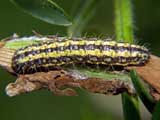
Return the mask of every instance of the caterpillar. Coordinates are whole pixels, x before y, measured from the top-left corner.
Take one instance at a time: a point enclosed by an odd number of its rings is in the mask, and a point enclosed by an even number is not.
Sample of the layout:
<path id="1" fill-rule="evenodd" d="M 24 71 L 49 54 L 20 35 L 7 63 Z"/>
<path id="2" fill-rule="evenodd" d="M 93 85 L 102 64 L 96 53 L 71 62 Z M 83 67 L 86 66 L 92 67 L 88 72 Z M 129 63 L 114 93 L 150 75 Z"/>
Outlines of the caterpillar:
<path id="1" fill-rule="evenodd" d="M 65 65 L 74 64 L 87 64 L 113 66 L 125 66 L 136 65 L 134 66 L 140 65 L 144 65 L 149 60 L 150 56 L 148 49 L 142 46 L 126 43 L 119 43 L 115 41 L 110 40 L 96 39 L 97 40 L 90 38 L 91 39 L 83 38 L 73 38 L 75 39 L 69 38 L 64 38 L 60 40 L 54 40 L 54 37 L 53 39 L 48 41 L 44 41 L 30 45 L 24 47 L 16 50 L 12 59 L 12 69 L 18 74 L 28 74 L 37 72 L 41 71 L 48 71 Z"/>

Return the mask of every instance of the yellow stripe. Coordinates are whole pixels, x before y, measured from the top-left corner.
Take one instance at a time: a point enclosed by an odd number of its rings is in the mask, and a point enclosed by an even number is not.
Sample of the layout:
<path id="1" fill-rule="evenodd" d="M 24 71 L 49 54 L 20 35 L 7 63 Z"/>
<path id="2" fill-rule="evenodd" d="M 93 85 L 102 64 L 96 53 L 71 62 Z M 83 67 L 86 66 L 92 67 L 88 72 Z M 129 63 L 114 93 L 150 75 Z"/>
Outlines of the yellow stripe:
<path id="1" fill-rule="evenodd" d="M 127 66 L 128 64 L 137 65 L 137 62 L 123 63 L 112 63 L 111 61 L 110 65 L 121 65 L 119 66 L 123 65 L 121 66 Z M 66 63 L 64 62 L 60 62 L 62 63 L 57 63 L 55 64 L 51 63 L 43 65 L 40 65 L 43 67 L 56 66 L 54 65 L 58 66 L 63 65 Z M 98 62 L 86 61 L 87 63 L 96 64 L 102 64 L 106 65 L 106 62 Z M 67 64 L 71 64 L 74 62 L 72 61 L 68 62 L 67 63 Z"/>
<path id="2" fill-rule="evenodd" d="M 113 58 L 118 57 L 138 57 L 136 56 L 141 57 L 145 56 L 144 55 L 140 53 L 135 51 L 136 52 L 131 52 L 130 54 L 130 52 L 126 50 L 127 51 L 116 51 L 112 50 L 106 51 L 100 51 L 99 49 L 91 50 L 85 50 L 82 49 L 78 50 L 73 50 L 57 51 L 59 52 L 55 51 L 48 53 L 42 53 L 34 55 L 31 54 L 23 58 L 19 59 L 18 60 L 19 63 L 23 63 L 29 61 L 30 61 L 41 58 L 47 58 L 52 57 L 57 58 L 63 56 L 72 56 L 76 55 L 81 56 L 85 56 L 89 55 L 101 57 L 102 56 L 109 56 Z"/>
<path id="3" fill-rule="evenodd" d="M 26 52 L 33 51 L 42 50 L 52 48 L 60 47 L 64 46 L 65 47 L 71 45 L 88 45 L 92 44 L 97 45 L 103 45 L 101 46 L 106 45 L 111 46 L 126 47 L 139 48 L 143 50 L 147 50 L 145 47 L 136 45 L 131 45 L 128 43 L 118 43 L 115 41 L 107 41 L 99 40 L 95 41 L 91 40 L 78 40 L 80 41 L 72 40 L 65 40 L 67 41 L 58 42 L 54 42 L 48 45 L 47 44 L 47 43 L 42 44 L 44 45 L 36 46 L 31 46 L 23 50 L 20 50 L 16 53 L 18 54 L 22 54 Z"/>
<path id="4" fill-rule="evenodd" d="M 52 48 L 61 47 L 65 47 L 71 45 L 85 45 L 89 43 L 93 44 L 94 43 L 96 42 L 94 41 L 89 41 L 91 42 L 84 40 L 78 41 L 68 40 L 67 41 L 61 42 L 54 42 L 48 45 L 47 44 L 47 43 L 42 44 L 44 45 L 38 46 L 32 46 L 27 48 L 23 50 L 20 50 L 16 53 L 18 54 L 22 54 L 26 52 L 33 51 L 42 50 Z"/>

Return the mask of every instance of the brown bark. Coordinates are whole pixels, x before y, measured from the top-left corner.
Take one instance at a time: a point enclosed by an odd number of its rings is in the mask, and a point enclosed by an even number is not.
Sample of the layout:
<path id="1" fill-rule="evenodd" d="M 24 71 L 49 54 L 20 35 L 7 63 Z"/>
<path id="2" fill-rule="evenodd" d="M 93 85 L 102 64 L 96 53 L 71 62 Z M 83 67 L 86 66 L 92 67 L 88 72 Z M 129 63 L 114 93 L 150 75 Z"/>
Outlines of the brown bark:
<path id="1" fill-rule="evenodd" d="M 68 73 L 62 70 L 60 71 L 61 70 L 57 71 L 51 71 L 46 73 L 42 72 L 37 73 L 28 75 L 20 75 L 16 81 L 15 83 L 11 83 L 6 87 L 6 91 L 9 96 L 13 96 L 28 92 L 29 92 L 43 88 L 46 88 L 53 92 L 56 95 L 60 95 L 73 96 L 77 95 L 77 92 L 73 89 L 75 88 L 79 88 L 84 89 L 88 91 L 93 93 L 97 93 L 111 95 L 116 95 L 123 92 L 127 92 L 130 94 L 134 94 L 135 90 L 134 92 L 133 86 L 128 83 L 124 81 L 118 80 L 104 80 L 97 78 L 89 78 L 81 80 L 82 79 L 78 79 L 72 76 Z"/>
<path id="2" fill-rule="evenodd" d="M 128 69 L 135 69 L 136 71 L 143 80 L 149 84 L 152 88 L 152 89 L 151 93 L 153 97 L 157 100 L 158 98 L 160 101 L 160 58 L 153 55 L 151 55 L 151 57 L 149 61 L 145 66 L 137 67 L 128 67 Z"/>

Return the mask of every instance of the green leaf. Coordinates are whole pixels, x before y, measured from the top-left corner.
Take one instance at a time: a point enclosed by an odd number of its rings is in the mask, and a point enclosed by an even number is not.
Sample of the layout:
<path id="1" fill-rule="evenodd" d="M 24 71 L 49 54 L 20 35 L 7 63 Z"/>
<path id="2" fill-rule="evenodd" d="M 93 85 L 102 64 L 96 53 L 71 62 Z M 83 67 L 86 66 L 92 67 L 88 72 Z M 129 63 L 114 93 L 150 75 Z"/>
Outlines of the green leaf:
<path id="1" fill-rule="evenodd" d="M 51 0 L 11 0 L 11 2 L 15 4 L 17 6 L 21 8 L 26 12 L 33 16 L 34 17 L 51 24 L 66 26 L 68 26 L 72 24 L 70 19 L 63 9 L 56 4 L 56 3 Z"/>
<path id="2" fill-rule="evenodd" d="M 136 72 L 133 70 L 132 70 L 130 74 L 131 78 L 131 79 L 136 90 L 139 96 L 143 103 L 150 112 L 154 112 L 153 111 L 155 105 L 155 102 L 145 87 L 141 81 L 141 80 L 138 76 Z"/>
<path id="3" fill-rule="evenodd" d="M 160 103 L 159 101 L 156 105 L 155 109 L 152 116 L 152 120 L 160 120 Z"/>

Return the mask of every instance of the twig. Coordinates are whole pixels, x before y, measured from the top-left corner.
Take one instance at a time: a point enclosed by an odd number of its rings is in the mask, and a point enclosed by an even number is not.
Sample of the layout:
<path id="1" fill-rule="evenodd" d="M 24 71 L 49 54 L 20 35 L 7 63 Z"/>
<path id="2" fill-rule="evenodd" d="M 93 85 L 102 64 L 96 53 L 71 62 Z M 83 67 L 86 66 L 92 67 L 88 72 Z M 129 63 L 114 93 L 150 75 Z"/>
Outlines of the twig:
<path id="1" fill-rule="evenodd" d="M 116 81 L 115 79 L 111 80 L 105 80 L 98 78 L 92 78 L 80 79 L 74 76 L 73 76 L 67 72 L 62 70 L 59 70 L 59 71 L 41 72 L 32 74 L 24 75 L 20 75 L 16 81 L 15 83 L 10 83 L 6 88 L 6 93 L 10 96 L 15 96 L 23 93 L 30 92 L 44 88 L 48 89 L 54 93 L 56 95 L 63 95 L 72 96 L 77 95 L 77 92 L 72 88 L 79 88 L 84 89 L 88 91 L 93 93 L 97 93 L 109 95 L 116 95 L 121 93 L 126 92 L 133 95 L 135 94 L 135 90 L 134 90 L 132 85 L 125 81 L 119 80 L 117 79 Z"/>

